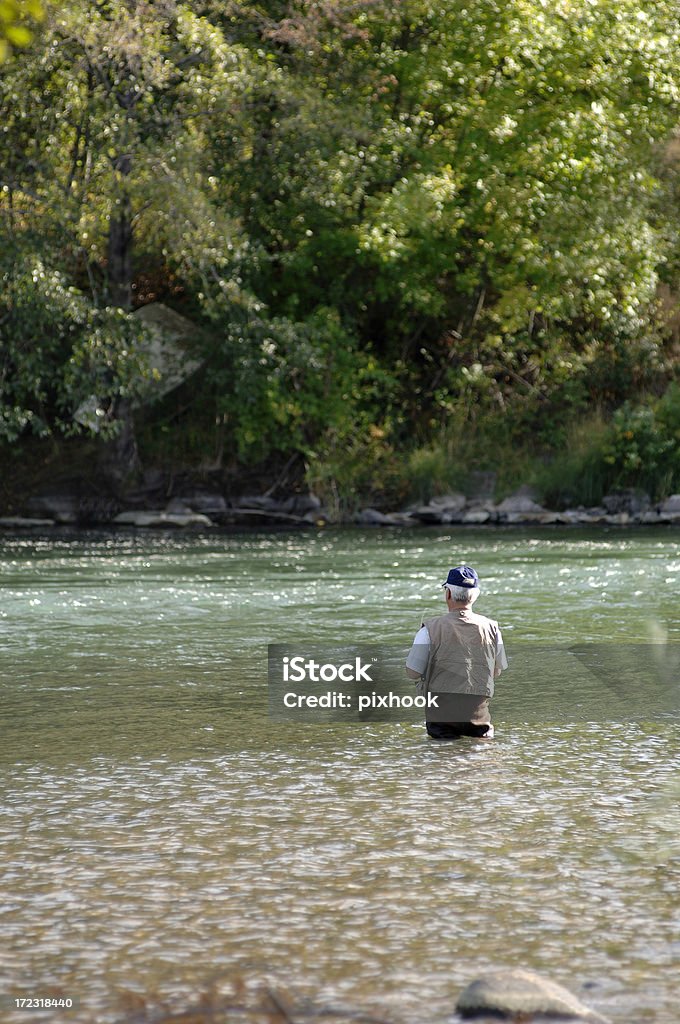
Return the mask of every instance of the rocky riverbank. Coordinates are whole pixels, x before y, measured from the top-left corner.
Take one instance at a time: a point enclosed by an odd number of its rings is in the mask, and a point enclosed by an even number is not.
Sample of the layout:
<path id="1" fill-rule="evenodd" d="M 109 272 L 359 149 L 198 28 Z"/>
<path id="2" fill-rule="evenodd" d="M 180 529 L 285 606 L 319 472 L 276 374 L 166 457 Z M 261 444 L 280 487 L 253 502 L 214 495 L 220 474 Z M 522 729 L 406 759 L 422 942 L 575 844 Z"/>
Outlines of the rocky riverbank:
<path id="1" fill-rule="evenodd" d="M 60 526 L 126 529 L 183 529 L 206 530 L 218 527 L 237 528 L 271 526 L 314 528 L 349 523 L 365 527 L 498 526 L 587 526 L 680 525 L 680 494 L 654 504 L 646 494 L 630 491 L 607 495 L 599 506 L 554 510 L 543 507 L 528 487 L 521 488 L 497 504 L 492 498 L 470 497 L 457 493 L 439 496 L 426 503 L 391 512 L 368 507 L 345 519 L 331 515 L 314 494 L 294 494 L 281 499 L 266 494 L 230 496 L 211 490 L 182 490 L 168 500 L 159 501 L 159 494 L 146 491 L 132 492 L 121 497 L 108 497 L 64 491 L 36 495 L 28 499 L 20 514 L 0 517 L 0 527 L 6 530 L 51 528 Z"/>
<path id="2" fill-rule="evenodd" d="M 372 509 L 364 509 L 356 519 L 360 524 L 381 526 L 402 525 L 407 521 L 429 526 L 457 524 L 464 525 L 524 525 L 541 526 L 568 525 L 609 525 L 614 526 L 680 524 L 680 495 L 674 495 L 658 503 L 653 503 L 647 494 L 627 491 L 605 496 L 599 506 L 570 508 L 563 510 L 548 509 L 537 502 L 535 493 L 529 487 L 523 487 L 499 503 L 486 499 L 470 499 L 460 493 L 433 498 L 428 504 L 420 505 L 403 512 L 385 514 Z"/>

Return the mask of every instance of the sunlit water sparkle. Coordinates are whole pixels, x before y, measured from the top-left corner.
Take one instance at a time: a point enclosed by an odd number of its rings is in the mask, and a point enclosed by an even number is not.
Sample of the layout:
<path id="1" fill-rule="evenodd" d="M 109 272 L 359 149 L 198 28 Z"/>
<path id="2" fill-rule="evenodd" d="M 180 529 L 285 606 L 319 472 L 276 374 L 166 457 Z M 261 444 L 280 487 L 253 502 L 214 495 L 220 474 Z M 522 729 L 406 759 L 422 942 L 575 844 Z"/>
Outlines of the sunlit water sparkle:
<path id="1" fill-rule="evenodd" d="M 319 1001 L 340 1001 L 408 1023 L 448 1018 L 460 987 L 489 966 L 525 965 L 561 981 L 616 1022 L 677 1024 L 677 981 L 680 956 L 679 715 L 611 715 L 611 698 L 587 676 L 554 686 L 560 666 L 541 681 L 512 673 L 513 646 L 595 642 L 614 646 L 680 636 L 677 607 L 680 543 L 673 532 L 499 531 L 432 531 L 199 536 L 96 535 L 55 539 L 5 538 L 0 545 L 0 756 L 4 795 L 0 805 L 1 913 L 0 992 L 36 994 L 53 984 L 80 997 L 81 1009 L 64 1019 L 80 1022 L 120 1020 L 120 991 L 160 992 L 188 1000 L 217 972 L 261 975 Z M 493 708 L 498 737 L 491 743 L 430 744 L 418 723 L 307 726 L 267 721 L 266 643 L 309 639 L 331 645 L 343 639 L 408 645 L 423 613 L 439 611 L 441 573 L 462 560 L 477 566 L 485 588 L 477 608 L 501 621 L 512 663 Z"/>

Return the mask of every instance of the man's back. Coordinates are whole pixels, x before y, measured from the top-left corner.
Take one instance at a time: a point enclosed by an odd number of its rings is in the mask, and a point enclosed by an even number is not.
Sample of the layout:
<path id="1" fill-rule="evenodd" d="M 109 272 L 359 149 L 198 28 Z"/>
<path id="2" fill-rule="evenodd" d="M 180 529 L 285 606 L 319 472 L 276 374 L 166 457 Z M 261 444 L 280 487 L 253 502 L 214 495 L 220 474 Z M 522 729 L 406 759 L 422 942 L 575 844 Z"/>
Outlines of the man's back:
<path id="1" fill-rule="evenodd" d="M 429 658 L 425 677 L 428 688 L 431 692 L 473 693 L 489 697 L 493 696 L 497 665 L 502 669 L 502 640 L 497 622 L 474 612 L 469 608 L 451 610 L 443 615 L 428 620 L 425 624 L 430 640 Z"/>

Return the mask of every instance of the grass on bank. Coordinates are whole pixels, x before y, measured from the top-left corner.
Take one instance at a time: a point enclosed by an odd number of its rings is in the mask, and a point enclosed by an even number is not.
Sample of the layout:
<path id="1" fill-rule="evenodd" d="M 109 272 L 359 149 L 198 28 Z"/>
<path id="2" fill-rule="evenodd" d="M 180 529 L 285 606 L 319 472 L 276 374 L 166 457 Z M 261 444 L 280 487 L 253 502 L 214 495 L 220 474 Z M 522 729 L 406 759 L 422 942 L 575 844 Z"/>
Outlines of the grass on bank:
<path id="1" fill-rule="evenodd" d="M 500 500 L 524 484 L 534 488 L 540 501 L 549 508 L 598 505 L 606 494 L 620 490 L 646 492 L 655 502 L 680 491 L 680 386 L 674 382 L 660 399 L 652 396 L 625 403 L 611 414 L 599 408 L 572 418 L 560 426 L 558 442 L 514 435 L 511 422 L 484 420 L 441 435 L 434 443 L 399 452 L 384 439 L 358 436 L 328 452 L 308 468 L 307 481 L 332 511 L 345 515 L 368 503 L 381 508 L 397 508 L 409 503 L 426 503 L 437 496 L 457 492 L 473 497 L 483 485 L 493 479 L 493 499 Z"/>
<path id="2" fill-rule="evenodd" d="M 564 422 L 553 445 L 549 435 L 534 439 L 526 429 L 513 435 L 512 420 L 478 418 L 477 422 L 441 432 L 431 443 L 410 448 L 399 446 L 385 429 L 372 423 L 345 435 L 327 434 L 314 452 L 275 453 L 257 464 L 241 465 L 229 440 L 228 423 L 217 423 L 204 413 L 192 417 L 176 399 L 157 414 L 140 416 L 136 429 L 143 468 L 158 470 L 167 478 L 170 495 L 174 485 L 190 480 L 229 495 L 270 492 L 276 497 L 308 488 L 316 493 L 334 521 L 346 519 L 365 506 L 391 511 L 456 491 L 473 497 L 482 485 L 491 483 L 493 500 L 499 501 L 525 483 L 535 489 L 538 499 L 549 508 L 598 505 L 606 494 L 622 489 L 645 491 L 655 502 L 680 491 L 680 386 L 674 382 L 660 398 L 654 396 L 627 403 L 610 413 L 598 408 Z M 98 440 L 92 437 L 52 438 L 46 440 L 28 439 L 0 450 L 0 500 L 5 512 L 19 512 L 29 494 L 89 481 L 95 493 L 107 490 L 97 471 Z"/>

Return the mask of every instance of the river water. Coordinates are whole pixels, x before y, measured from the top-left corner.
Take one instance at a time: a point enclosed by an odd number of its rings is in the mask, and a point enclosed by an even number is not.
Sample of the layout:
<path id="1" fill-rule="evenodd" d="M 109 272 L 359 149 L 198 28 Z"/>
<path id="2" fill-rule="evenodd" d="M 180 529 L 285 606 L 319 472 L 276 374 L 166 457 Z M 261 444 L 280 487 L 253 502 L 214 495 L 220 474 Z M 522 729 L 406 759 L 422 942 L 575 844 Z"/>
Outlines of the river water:
<path id="1" fill-rule="evenodd" d="M 196 535 L 102 534 L 0 539 L 0 825 L 1 903 L 0 995 L 40 996 L 56 990 L 81 1000 L 78 1011 L 36 1016 L 36 1020 L 121 1021 L 124 992 L 186 1004 L 215 976 L 261 978 L 319 1004 L 333 1002 L 409 1024 L 450 1019 L 457 992 L 473 977 L 493 966 L 524 966 L 546 972 L 618 1023 L 676 1024 L 680 950 L 680 695 L 678 679 L 680 536 L 674 531 L 446 530 Z M 422 615 L 443 611 L 439 584 L 450 566 L 466 561 L 478 568 L 484 591 L 475 609 L 500 620 L 510 661 L 493 702 L 495 741 L 428 742 L 420 722 L 312 724 L 272 721 L 267 717 L 266 644 L 379 642 L 408 647 Z M 9 1022 L 34 1019 L 25 1012 L 7 1014 Z"/>

